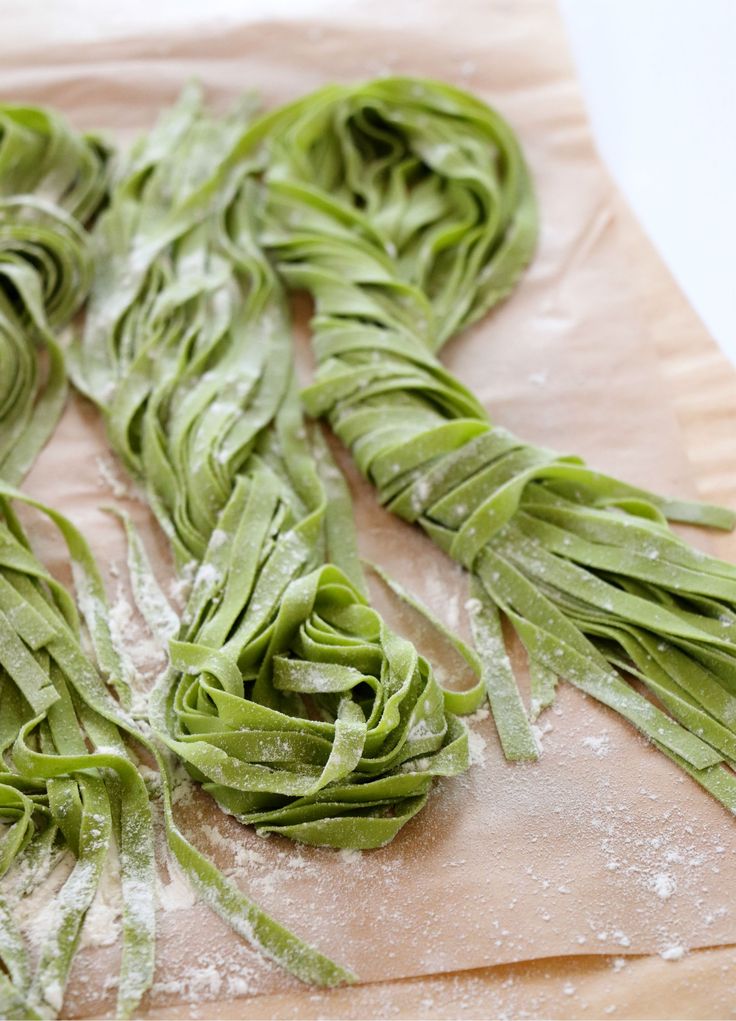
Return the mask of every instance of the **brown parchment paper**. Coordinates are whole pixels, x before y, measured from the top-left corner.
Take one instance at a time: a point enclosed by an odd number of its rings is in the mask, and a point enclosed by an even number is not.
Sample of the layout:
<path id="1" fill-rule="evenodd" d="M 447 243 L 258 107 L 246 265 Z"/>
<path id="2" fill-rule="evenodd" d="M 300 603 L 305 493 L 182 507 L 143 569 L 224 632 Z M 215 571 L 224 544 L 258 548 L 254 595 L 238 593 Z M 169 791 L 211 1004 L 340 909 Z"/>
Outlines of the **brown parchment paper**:
<path id="1" fill-rule="evenodd" d="M 675 964 L 654 955 L 736 943 L 734 904 L 736 830 L 731 818 L 615 715 L 564 687 L 554 710 L 541 719 L 544 756 L 538 765 L 510 766 L 502 760 L 490 719 L 473 720 L 476 765 L 465 778 L 438 784 L 428 807 L 388 848 L 356 856 L 257 838 L 195 792 L 179 806 L 184 827 L 263 907 L 357 971 L 367 985 L 331 994 L 310 992 L 263 962 L 202 906 L 190 902 L 174 875 L 161 876 L 159 965 L 144 1011 L 152 1016 L 597 1016 L 613 1005 L 618 1017 L 731 1016 L 733 949 L 693 952 Z M 713 357 L 708 340 L 623 208 L 594 154 L 556 11 L 546 0 L 440 3 L 316 6 L 309 17 L 268 19 L 245 9 L 224 23 L 207 17 L 144 36 L 120 14 L 110 35 L 90 44 L 83 16 L 43 24 L 46 1 L 4 17 L 0 90 L 4 99 L 54 103 L 80 127 L 103 129 L 122 140 L 145 128 L 192 74 L 203 80 L 215 104 L 223 107 L 242 90 L 257 88 L 269 105 L 331 80 L 352 80 L 386 72 L 429 74 L 467 86 L 500 108 L 520 135 L 537 184 L 543 227 L 537 259 L 510 301 L 447 348 L 447 364 L 479 394 L 499 422 L 533 440 L 583 454 L 597 466 L 653 488 L 685 494 L 697 492 L 686 444 L 709 497 L 736 499 L 729 430 L 723 411 L 736 396 L 732 370 Z M 167 553 L 143 505 L 121 494 L 95 412 L 75 399 L 26 486 L 70 515 L 85 531 L 108 569 L 115 598 L 124 550 L 118 527 L 98 507 L 116 496 L 136 517 L 164 573 Z M 380 511 L 370 490 L 341 456 L 353 490 L 362 548 L 426 600 L 453 627 L 463 629 L 464 576 L 416 531 Z M 93 1016 L 113 1007 L 117 946 L 90 944 L 81 950 L 64 1009 L 69 1016 Z M 459 666 L 412 617 L 375 589 L 376 602 L 459 682 Z M 48 527 L 33 519 L 40 549 L 62 569 L 59 548 Z M 297 301 L 299 344 L 304 345 L 306 306 Z M 736 549 L 717 540 L 724 556 Z"/>

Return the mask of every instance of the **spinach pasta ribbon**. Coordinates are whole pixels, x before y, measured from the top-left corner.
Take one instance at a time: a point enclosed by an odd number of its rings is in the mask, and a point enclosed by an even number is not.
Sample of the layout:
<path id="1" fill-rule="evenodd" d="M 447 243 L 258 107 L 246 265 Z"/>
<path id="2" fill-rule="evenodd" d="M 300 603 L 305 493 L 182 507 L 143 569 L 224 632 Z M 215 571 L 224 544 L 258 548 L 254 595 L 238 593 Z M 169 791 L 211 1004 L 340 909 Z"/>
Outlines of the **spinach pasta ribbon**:
<path id="1" fill-rule="evenodd" d="M 467 731 L 451 710 L 465 707 L 468 697 L 443 692 L 429 665 L 409 642 L 392 633 L 367 602 L 344 485 L 319 437 L 305 431 L 294 372 L 289 321 L 280 284 L 255 239 L 259 161 L 228 162 L 249 113 L 241 107 L 223 122 L 204 115 L 197 90 L 193 88 L 140 146 L 115 188 L 95 235 L 107 255 L 93 286 L 86 331 L 75 358 L 81 385 L 103 408 L 111 443 L 145 491 L 172 545 L 181 573 L 194 576 L 181 624 L 168 631 L 172 667 L 151 696 L 151 719 L 157 733 L 220 804 L 244 822 L 309 843 L 346 848 L 368 848 L 385 844 L 425 803 L 433 777 L 463 772 L 468 766 Z M 150 572 L 136 538 L 134 574 L 141 581 Z M 172 610 L 165 608 L 152 617 L 171 620 Z M 141 610 L 150 615 L 151 600 L 140 599 Z"/>
<path id="2" fill-rule="evenodd" d="M 327 418 L 389 509 L 419 526 L 472 574 L 471 614 L 489 697 L 503 748 L 512 760 L 537 757 L 531 726 L 504 653 L 499 611 L 508 619 L 528 652 L 536 712 L 552 701 L 557 677 L 563 677 L 628 719 L 726 805 L 736 809 L 736 777 L 721 764 L 736 762 L 736 567 L 697 552 L 668 529 L 668 520 L 731 528 L 734 515 L 717 508 L 662 498 L 596 472 L 575 458 L 528 444 L 490 422 L 483 406 L 437 360 L 443 343 L 509 293 L 533 253 L 537 221 L 531 183 L 517 140 L 502 119 L 480 101 L 452 87 L 428 81 L 398 78 L 320 91 L 276 113 L 251 144 L 265 151 L 266 211 L 261 239 L 291 287 L 309 290 L 314 299 L 313 346 L 318 366 L 315 381 L 302 395 L 309 412 Z M 624 677 L 639 679 L 653 698 L 642 695 Z"/>
<path id="3" fill-rule="evenodd" d="M 148 793 L 133 753 L 123 738 L 138 731 L 110 692 L 99 670 L 83 649 L 79 616 L 73 599 L 36 558 L 13 510 L 11 500 L 26 502 L 44 512 L 61 531 L 78 577 L 85 580 L 87 610 L 103 598 L 102 583 L 83 538 L 63 516 L 0 482 L 0 823 L 0 961 L 0 1014 L 5 1017 L 54 1017 L 60 1010 L 81 929 L 98 887 L 111 844 L 117 845 L 123 906 L 123 941 L 117 1007 L 118 1016 L 129 1016 L 153 978 L 155 877 L 153 827 Z M 74 857 L 73 868 L 54 899 L 54 909 L 34 966 L 13 912 L 18 899 L 43 883 L 63 853 Z M 96 619 L 91 613 L 87 619 L 93 644 L 101 651 L 109 640 L 103 615 Z M 6 892 L 5 879 L 13 881 Z"/>
<path id="4" fill-rule="evenodd" d="M 60 1010 L 77 940 L 113 841 L 118 847 L 124 908 L 118 1015 L 131 1015 L 152 980 L 155 942 L 153 818 L 141 762 L 157 763 L 167 846 L 199 894 L 241 935 L 302 980 L 332 986 L 355 978 L 263 912 L 183 836 L 173 815 L 170 752 L 222 807 L 258 829 L 317 845 L 367 849 L 385 844 L 425 805 L 434 777 L 456 775 L 468 768 L 467 730 L 457 717 L 488 697 L 507 758 L 537 758 L 531 720 L 554 700 L 558 677 L 566 679 L 627 718 L 722 803 L 735 812 L 736 706 L 736 568 L 694 550 L 669 529 L 670 520 L 732 528 L 733 515 L 717 507 L 666 499 L 596 472 L 579 459 L 527 444 L 491 422 L 483 406 L 437 359 L 443 344 L 510 293 L 533 253 L 538 219 L 529 175 L 512 129 L 481 101 L 436 81 L 396 78 L 354 87 L 332 86 L 259 117 L 250 98 L 222 120 L 205 114 L 198 89 L 190 87 L 109 181 L 106 150 L 93 139 L 78 139 L 51 115 L 27 108 L 0 107 L 0 962 L 0 1014 L 11 1017 L 52 1016 Z M 150 734 L 132 714 L 129 679 L 111 635 L 104 586 L 86 541 L 64 516 L 13 489 L 54 427 L 65 396 L 64 360 L 57 337 L 90 292 L 85 329 L 68 354 L 74 382 L 101 410 L 111 446 L 139 484 L 170 543 L 180 581 L 190 586 L 181 617 L 162 594 L 137 531 L 123 512 L 135 602 L 171 660 L 149 697 Z M 411 643 L 391 631 L 368 601 L 345 484 L 319 431 L 303 418 L 293 360 L 286 287 L 311 292 L 317 376 L 302 398 L 311 415 L 326 417 L 388 509 L 420 527 L 471 574 L 470 618 L 478 654 L 449 637 L 481 678 L 469 692 L 447 692 Z M 39 959 L 33 963 L 14 917 L 8 880 L 22 871 L 39 883 L 62 852 L 75 858 Z M 42 511 L 61 530 L 74 570 L 77 601 L 39 563 L 12 507 L 20 500 Z M 527 713 L 506 654 L 501 618 L 507 619 L 528 653 L 533 705 Z M 83 228 L 110 197 L 90 239 Z"/>
<path id="5" fill-rule="evenodd" d="M 184 837 L 173 815 L 170 764 L 130 713 L 131 689 L 111 631 L 104 585 L 86 540 L 63 515 L 15 489 L 12 483 L 23 474 L 53 428 L 66 394 L 63 354 L 52 332 L 67 323 L 86 295 L 92 275 L 89 239 L 81 226 L 99 207 L 106 194 L 105 152 L 94 141 L 76 138 L 52 115 L 36 109 L 2 108 L 0 127 L 0 380 L 2 395 L 0 482 L 0 1015 L 11 1018 L 54 1017 L 59 1013 L 81 932 L 113 846 L 117 848 L 122 904 L 122 949 L 115 1016 L 132 1015 L 154 978 L 156 874 L 152 809 L 140 766 L 156 761 L 168 850 L 205 902 L 257 948 L 306 982 L 331 985 L 352 980 L 352 974 L 319 953 L 262 911 Z M 77 593 L 76 601 L 39 562 L 12 506 L 19 501 L 35 508 L 55 523 L 68 549 Z M 47 932 L 35 955 L 27 945 L 15 913 L 20 901 L 43 883 L 64 856 L 72 869 L 53 899 Z"/>
<path id="6" fill-rule="evenodd" d="M 152 981 L 155 951 L 155 865 L 153 820 L 148 790 L 140 770 L 145 753 L 158 765 L 165 837 L 171 855 L 202 899 L 252 945 L 305 982 L 329 986 L 353 980 L 352 974 L 318 952 L 265 913 L 217 869 L 182 833 L 173 815 L 171 770 L 166 758 L 109 690 L 123 671 L 112 640 L 103 583 L 87 542 L 65 516 L 0 482 L 0 818 L 4 832 L 0 840 L 0 976 L 0 1012 L 3 1017 L 54 1017 L 60 1011 L 80 932 L 98 886 L 111 845 L 117 845 L 122 899 L 122 949 L 116 1017 L 132 1015 Z M 10 502 L 25 502 L 45 514 L 60 530 L 73 565 L 86 630 L 98 660 L 108 663 L 104 674 L 85 651 L 75 601 L 34 556 Z M 42 883 L 64 852 L 76 859 L 70 875 L 55 898 L 53 916 L 35 966 L 13 914 L 16 902 Z M 7 895 L 2 880 L 14 880 Z"/>
<path id="7" fill-rule="evenodd" d="M 65 362 L 56 334 L 67 325 L 84 301 L 91 282 L 91 263 L 85 226 L 95 214 L 106 194 L 108 151 L 95 137 L 75 135 L 61 119 L 50 112 L 30 107 L 0 105 L 0 477 L 15 484 L 21 480 L 51 433 L 63 408 L 66 392 Z"/>

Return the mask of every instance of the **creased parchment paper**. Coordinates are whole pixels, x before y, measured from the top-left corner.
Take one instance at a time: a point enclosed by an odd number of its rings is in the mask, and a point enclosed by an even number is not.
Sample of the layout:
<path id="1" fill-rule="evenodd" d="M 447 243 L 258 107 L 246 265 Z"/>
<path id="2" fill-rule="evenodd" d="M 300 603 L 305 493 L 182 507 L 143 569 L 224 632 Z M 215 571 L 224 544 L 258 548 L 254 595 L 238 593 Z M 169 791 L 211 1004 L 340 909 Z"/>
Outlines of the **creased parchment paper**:
<path id="1" fill-rule="evenodd" d="M 615 715 L 564 686 L 555 709 L 540 719 L 543 759 L 535 765 L 507 765 L 500 753 L 491 719 L 471 720 L 475 765 L 466 777 L 438 784 L 428 806 L 387 849 L 361 854 L 338 853 L 255 837 L 193 788 L 180 788 L 179 816 L 186 831 L 266 909 L 356 971 L 368 985 L 327 995 L 314 993 L 266 964 L 191 896 L 175 873 L 161 875 L 158 970 L 143 1009 L 153 1016 L 532 1016 L 597 1016 L 613 1005 L 615 1016 L 732 1016 L 736 999 L 729 991 L 734 949 L 689 954 L 695 949 L 736 943 L 736 822 Z M 509 302 L 447 348 L 447 365 L 477 392 L 497 421 L 532 441 L 584 455 L 595 466 L 652 488 L 687 495 L 698 494 L 681 429 L 706 479 L 707 494 L 734 497 L 728 428 L 720 424 L 715 455 L 707 438 L 715 421 L 710 386 L 724 399 L 728 367 L 714 371 L 706 339 L 623 208 L 594 154 L 556 11 L 548 2 L 391 5 L 384 0 L 368 8 L 345 4 L 301 20 L 241 15 L 224 23 L 204 20 L 157 35 L 135 35 L 135 23 L 106 41 L 72 43 L 87 36 L 80 19 L 46 42 L 40 3 L 36 32 L 28 33 L 28 16 L 4 15 L 0 88 L 3 99 L 53 103 L 79 127 L 100 129 L 122 141 L 147 128 L 190 76 L 199 76 L 216 106 L 225 108 L 241 91 L 256 89 L 270 106 L 331 80 L 352 80 L 395 71 L 436 76 L 470 88 L 501 109 L 521 137 L 538 189 L 543 234 L 534 264 Z M 84 530 L 108 571 L 116 625 L 140 653 L 138 626 L 128 617 L 123 544 L 117 524 L 98 507 L 117 499 L 139 522 L 164 580 L 170 573 L 164 543 L 108 454 L 98 416 L 86 402 L 72 400 L 58 431 L 27 481 L 27 489 L 65 512 Z M 465 583 L 461 572 L 422 536 L 378 508 L 373 494 L 336 447 L 353 489 L 362 550 L 414 590 L 453 628 L 464 630 Z M 114 891 L 106 888 L 72 976 L 64 1015 L 95 1016 L 112 1008 L 117 957 Z M 458 664 L 412 615 L 375 586 L 376 603 L 434 659 L 452 684 L 466 681 Z M 63 573 L 61 551 L 49 529 L 32 519 L 40 550 Z M 308 373 L 306 303 L 295 302 L 300 366 Z M 688 396 L 690 369 L 701 373 L 697 401 Z M 734 556 L 736 545 L 718 539 L 720 553 Z"/>

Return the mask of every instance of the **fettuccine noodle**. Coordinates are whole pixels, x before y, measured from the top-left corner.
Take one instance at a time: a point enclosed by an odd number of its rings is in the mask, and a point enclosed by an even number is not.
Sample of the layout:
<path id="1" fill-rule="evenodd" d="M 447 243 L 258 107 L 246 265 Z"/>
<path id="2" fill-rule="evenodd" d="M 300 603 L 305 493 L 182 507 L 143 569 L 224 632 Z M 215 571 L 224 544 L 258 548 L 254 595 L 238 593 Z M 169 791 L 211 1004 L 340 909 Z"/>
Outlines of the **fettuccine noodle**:
<path id="1" fill-rule="evenodd" d="M 562 677 L 623 715 L 729 808 L 736 808 L 736 777 L 720 765 L 736 760 L 736 646 L 736 568 L 696 551 L 669 531 L 668 520 L 732 528 L 734 515 L 718 508 L 664 499 L 589 469 L 579 459 L 530 445 L 492 424 L 476 398 L 442 367 L 435 355 L 446 341 L 508 293 L 531 256 L 537 229 L 529 175 L 514 135 L 498 115 L 476 99 L 450 86 L 408 79 L 388 79 L 363 86 L 326 89 L 275 114 L 268 141 L 265 179 L 267 211 L 262 240 L 291 286 L 308 289 L 314 298 L 313 345 L 318 365 L 315 382 L 302 395 L 309 412 L 326 416 L 388 508 L 421 527 L 473 576 L 470 608 L 489 698 L 504 751 L 511 760 L 537 757 L 528 715 L 504 661 L 498 610 L 510 621 L 527 650 L 537 705 L 550 704 L 556 678 Z M 628 684 L 622 674 L 639 678 L 667 713 Z"/>
<path id="2" fill-rule="evenodd" d="M 0 107 L 0 366 L 0 478 L 15 483 L 21 480 L 56 425 L 66 397 L 66 378 L 58 334 L 82 305 L 88 293 L 92 275 L 88 235 L 84 229 L 106 195 L 108 150 L 94 137 L 78 137 L 54 114 L 33 108 L 4 105 Z"/>
<path id="3" fill-rule="evenodd" d="M 139 767 L 138 750 L 146 749 L 159 768 L 165 832 L 171 854 L 201 897 L 249 942 L 304 981 L 328 986 L 352 980 L 351 973 L 318 953 L 257 907 L 181 834 L 173 815 L 168 762 L 130 714 L 131 692 L 111 633 L 104 585 L 86 541 L 66 518 L 9 485 L 27 468 L 49 434 L 60 412 L 66 385 L 63 356 L 50 327 L 64 325 L 85 294 L 92 273 L 88 236 L 70 214 L 32 193 L 13 196 L 11 190 L 34 186 L 45 196 L 53 184 L 79 214 L 89 213 L 104 195 L 104 185 L 90 182 L 90 151 L 66 127 L 38 110 L 7 113 L 23 125 L 54 126 L 49 155 L 39 141 L 28 167 L 23 166 L 29 136 L 23 134 L 12 156 L 13 138 L 4 137 L 4 210 L 12 213 L 3 236 L 6 256 L 0 299 L 7 346 L 1 349 L 3 380 L 18 383 L 5 404 L 2 438 L 15 437 L 0 479 L 0 769 L 0 879 L 13 879 L 8 896 L 0 885 L 0 1013 L 5 1017 L 51 1017 L 59 1013 L 81 929 L 99 885 L 112 843 L 117 846 L 123 908 L 123 946 L 115 1016 L 126 1017 L 134 1012 L 154 976 L 156 878 L 153 823 L 148 791 Z M 37 560 L 11 505 L 20 500 L 44 513 L 58 528 L 68 547 L 84 629 L 74 600 Z M 55 898 L 52 919 L 35 961 L 13 916 L 17 899 L 39 886 L 63 854 L 74 857 L 74 866 Z M 37 344 L 49 351 L 51 367 L 45 386 L 39 382 Z M 90 637 L 94 658 L 84 650 L 83 629 Z M 11 174 L 13 167 L 25 172 L 17 181 Z M 81 156 L 76 168 L 69 163 L 74 154 Z"/>
<path id="4" fill-rule="evenodd" d="M 507 759 L 537 758 L 532 721 L 554 701 L 558 679 L 567 680 L 621 714 L 727 807 L 736 811 L 736 622 L 736 568 L 694 550 L 671 531 L 669 520 L 730 529 L 735 517 L 722 509 L 660 497 L 594 471 L 577 458 L 529 445 L 491 422 L 483 406 L 438 360 L 441 346 L 510 293 L 534 253 L 538 218 L 529 174 L 514 134 L 498 114 L 469 94 L 435 82 L 396 77 L 353 87 L 330 86 L 261 117 L 248 99 L 224 119 L 209 116 L 193 86 L 109 178 L 107 148 L 40 110 L 0 108 L 0 546 L 0 880 L 22 864 L 37 884 L 63 851 L 75 860 L 38 962 L 33 963 L 0 885 L 0 1012 L 7 1016 L 52 1016 L 59 1011 L 80 930 L 113 841 L 119 850 L 124 911 L 118 1015 L 129 1016 L 152 981 L 155 945 L 153 819 L 139 756 L 158 765 L 167 848 L 204 899 L 241 935 L 302 980 L 332 986 L 355 977 L 261 911 L 183 836 L 173 815 L 169 755 L 174 754 L 223 808 L 248 825 L 310 844 L 365 849 L 385 845 L 425 804 L 434 779 L 468 769 L 467 729 L 458 717 L 488 699 Z M 103 414 L 110 444 L 139 486 L 169 541 L 180 581 L 192 583 L 181 617 L 164 596 L 136 528 L 122 511 L 135 602 L 170 663 L 150 694 L 150 733 L 132 713 L 129 681 L 110 632 L 104 585 L 86 541 L 66 518 L 15 489 L 53 430 L 67 391 L 60 335 L 90 292 L 84 332 L 68 351 L 74 383 Z M 294 367 L 288 305 L 289 288 L 311 292 L 316 379 L 301 396 L 308 413 L 326 418 L 388 509 L 419 526 L 471 575 L 469 611 L 476 650 L 446 635 L 479 676 L 467 692 L 446 691 L 412 643 L 392 632 L 369 603 L 345 485 L 318 427 L 304 419 Z M 22 500 L 48 516 L 61 531 L 74 569 L 77 603 L 38 561 L 12 507 Z M 506 653 L 501 622 L 507 618 L 528 653 L 533 705 L 525 707 Z M 378 569 L 391 588 L 444 629 L 417 601 Z"/>

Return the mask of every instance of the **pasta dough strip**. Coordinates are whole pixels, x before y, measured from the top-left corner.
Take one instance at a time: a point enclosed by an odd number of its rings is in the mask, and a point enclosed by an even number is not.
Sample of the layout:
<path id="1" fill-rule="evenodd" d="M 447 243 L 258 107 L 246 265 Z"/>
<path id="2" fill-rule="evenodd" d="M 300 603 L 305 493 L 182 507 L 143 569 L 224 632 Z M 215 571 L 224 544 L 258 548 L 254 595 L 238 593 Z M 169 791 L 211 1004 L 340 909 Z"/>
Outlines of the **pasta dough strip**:
<path id="1" fill-rule="evenodd" d="M 477 319 L 511 291 L 533 253 L 537 227 L 533 188 L 516 138 L 499 115 L 477 99 L 453 87 L 424 80 L 397 78 L 319 91 L 273 114 L 264 129 L 266 215 L 260 237 L 291 288 L 308 290 L 314 299 L 313 344 L 318 372 L 302 396 L 311 415 L 325 416 L 390 510 L 419 525 L 473 576 L 481 614 L 504 613 L 528 650 L 543 703 L 550 704 L 553 677 L 563 677 L 622 714 L 727 805 L 732 804 L 729 744 L 719 727 L 736 734 L 736 716 L 713 718 L 712 690 L 728 701 L 736 690 L 736 651 L 732 629 L 736 607 L 736 568 L 698 553 L 669 531 L 668 520 L 731 529 L 735 516 L 721 508 L 664 498 L 592 470 L 579 459 L 530 445 L 491 423 L 483 406 L 441 364 L 436 355 L 448 339 Z M 516 695 L 490 699 L 504 748 L 510 759 L 536 756 L 529 721 Z M 478 648 L 488 671 L 497 669 L 501 650 L 497 639 Z M 627 684 L 619 671 L 628 667 L 644 678 L 654 702 Z M 262 146 L 258 125 L 238 150 L 252 159 Z"/>
<path id="2" fill-rule="evenodd" d="M 64 329 L 85 300 L 91 281 L 89 239 L 84 227 L 95 214 L 106 192 L 108 149 L 94 136 L 76 136 L 60 118 L 42 109 L 0 104 L 0 478 L 19 483 L 54 429 L 64 403 L 67 388 L 63 354 L 57 336 Z"/>

